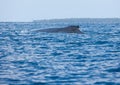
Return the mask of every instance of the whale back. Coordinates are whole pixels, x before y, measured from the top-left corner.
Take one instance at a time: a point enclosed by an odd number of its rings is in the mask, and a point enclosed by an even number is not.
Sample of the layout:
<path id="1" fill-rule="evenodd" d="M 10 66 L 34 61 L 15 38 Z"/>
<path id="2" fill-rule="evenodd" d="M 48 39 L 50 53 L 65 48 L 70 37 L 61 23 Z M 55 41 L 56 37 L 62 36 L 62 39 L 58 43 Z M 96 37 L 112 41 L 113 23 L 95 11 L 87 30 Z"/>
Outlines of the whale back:
<path id="1" fill-rule="evenodd" d="M 38 30 L 41 32 L 54 33 L 83 33 L 79 30 L 79 26 L 67 26 L 69 27 L 59 28 L 54 28 L 44 29 Z"/>
<path id="2" fill-rule="evenodd" d="M 79 31 L 79 26 L 69 26 L 65 28 L 64 27 L 63 31 L 69 33 L 81 33 L 80 29 Z"/>

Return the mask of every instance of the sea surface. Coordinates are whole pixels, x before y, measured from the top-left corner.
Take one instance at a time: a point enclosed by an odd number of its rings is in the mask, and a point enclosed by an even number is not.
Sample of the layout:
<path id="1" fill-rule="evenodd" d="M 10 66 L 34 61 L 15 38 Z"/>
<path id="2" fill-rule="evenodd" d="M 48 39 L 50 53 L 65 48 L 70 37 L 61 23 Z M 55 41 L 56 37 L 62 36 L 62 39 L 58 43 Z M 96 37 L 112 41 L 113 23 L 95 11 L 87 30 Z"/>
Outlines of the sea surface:
<path id="1" fill-rule="evenodd" d="M 50 20 L 37 20 L 30 22 L 0 22 L 0 85 L 120 85 L 120 19 L 115 18 L 117 19 L 64 19 L 56 20 L 58 19 Z M 69 25 L 79 25 L 81 31 L 85 33 L 83 34 L 67 33 L 41 33 L 38 31 L 39 29 L 52 28 L 59 28 L 67 26 L 71 26 Z"/>

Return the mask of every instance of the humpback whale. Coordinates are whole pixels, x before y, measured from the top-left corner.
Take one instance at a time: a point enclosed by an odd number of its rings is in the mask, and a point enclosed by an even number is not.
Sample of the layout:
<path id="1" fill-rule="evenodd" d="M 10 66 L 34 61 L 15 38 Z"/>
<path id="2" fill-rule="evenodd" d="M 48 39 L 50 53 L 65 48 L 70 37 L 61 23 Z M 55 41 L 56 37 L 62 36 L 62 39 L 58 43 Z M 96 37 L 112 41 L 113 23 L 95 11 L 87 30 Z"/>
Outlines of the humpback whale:
<path id="1" fill-rule="evenodd" d="M 52 28 L 37 30 L 40 32 L 55 33 L 76 33 L 80 34 L 83 33 L 79 30 L 79 26 L 66 26 L 68 27 L 60 28 Z"/>

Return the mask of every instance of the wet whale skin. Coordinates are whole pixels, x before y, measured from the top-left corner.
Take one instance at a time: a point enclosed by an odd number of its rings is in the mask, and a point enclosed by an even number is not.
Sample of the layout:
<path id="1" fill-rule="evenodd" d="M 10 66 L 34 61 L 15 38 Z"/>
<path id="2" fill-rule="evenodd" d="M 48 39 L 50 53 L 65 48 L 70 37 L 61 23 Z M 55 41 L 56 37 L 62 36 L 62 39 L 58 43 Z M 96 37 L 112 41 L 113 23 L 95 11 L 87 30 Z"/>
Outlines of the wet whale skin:
<path id="1" fill-rule="evenodd" d="M 52 33 L 83 33 L 79 30 L 79 26 L 67 26 L 69 27 L 59 28 L 53 28 L 43 29 L 39 30 L 39 32 L 43 32 Z"/>

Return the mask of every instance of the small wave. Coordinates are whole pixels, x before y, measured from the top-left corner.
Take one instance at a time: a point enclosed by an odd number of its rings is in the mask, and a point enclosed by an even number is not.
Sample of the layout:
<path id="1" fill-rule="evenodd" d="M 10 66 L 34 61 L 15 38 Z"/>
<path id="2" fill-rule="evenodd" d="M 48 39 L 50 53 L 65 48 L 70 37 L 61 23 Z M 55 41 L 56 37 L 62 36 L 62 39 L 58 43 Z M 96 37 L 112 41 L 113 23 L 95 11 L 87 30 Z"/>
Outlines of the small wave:
<path id="1" fill-rule="evenodd" d="M 106 70 L 109 72 L 120 72 L 120 67 L 118 68 L 113 68 Z"/>
<path id="2" fill-rule="evenodd" d="M 100 82 L 95 82 L 94 85 L 120 85 L 120 83 L 112 82 L 106 82 L 102 81 Z"/>

